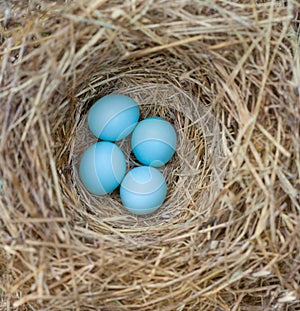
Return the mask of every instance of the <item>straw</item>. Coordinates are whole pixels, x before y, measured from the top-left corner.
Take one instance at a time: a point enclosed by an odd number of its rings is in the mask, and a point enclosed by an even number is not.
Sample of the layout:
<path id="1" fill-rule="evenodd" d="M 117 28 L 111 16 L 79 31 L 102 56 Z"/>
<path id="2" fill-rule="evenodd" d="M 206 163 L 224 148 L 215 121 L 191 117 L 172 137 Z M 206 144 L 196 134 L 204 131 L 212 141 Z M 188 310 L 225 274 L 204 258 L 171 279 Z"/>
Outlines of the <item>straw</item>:
<path id="1" fill-rule="evenodd" d="M 297 310 L 300 306 L 300 201 L 300 118 L 299 3 L 293 0 L 283 1 L 158 1 L 9 1 L 0 3 L 0 101 L 1 105 L 0 120 L 0 268 L 0 310 L 261 310 Z M 161 170 L 167 180 L 168 192 L 166 201 L 156 213 L 146 216 L 136 216 L 127 212 L 121 203 L 118 191 L 106 196 L 93 196 L 85 189 L 78 177 L 78 165 L 83 151 L 97 139 L 88 131 L 86 119 L 88 110 L 97 99 L 111 93 L 126 94 L 138 102 L 143 118 L 154 115 L 163 117 L 173 124 L 179 138 L 175 156 Z M 129 137 L 118 143 L 125 152 L 128 169 L 138 164 L 132 154 Z"/>

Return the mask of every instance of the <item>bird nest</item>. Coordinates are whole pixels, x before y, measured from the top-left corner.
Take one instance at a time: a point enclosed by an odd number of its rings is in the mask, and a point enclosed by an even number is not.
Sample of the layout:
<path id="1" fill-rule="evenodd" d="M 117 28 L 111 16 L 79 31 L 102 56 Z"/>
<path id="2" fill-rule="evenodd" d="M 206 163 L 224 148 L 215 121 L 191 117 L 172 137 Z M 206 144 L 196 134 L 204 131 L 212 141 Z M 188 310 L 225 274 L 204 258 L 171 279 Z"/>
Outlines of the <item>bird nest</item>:
<path id="1" fill-rule="evenodd" d="M 0 268 L 1 310 L 269 310 L 297 310 L 300 306 L 300 129 L 299 3 L 295 1 L 252 1 L 246 4 L 242 1 L 102 1 L 32 1 L 0 3 L 1 68 L 0 73 L 1 126 L 0 155 Z M 167 198 L 157 212 L 143 217 L 131 214 L 122 206 L 118 191 L 106 196 L 94 196 L 84 188 L 78 176 L 78 164 L 83 151 L 97 140 L 88 130 L 86 119 L 88 110 L 97 99 L 111 93 L 126 94 L 140 105 L 142 117 L 159 116 L 171 122 L 177 132 L 178 144 L 174 157 L 161 170 L 166 178 L 168 189 Z M 128 169 L 136 165 L 129 138 L 117 143 L 125 153 Z"/>

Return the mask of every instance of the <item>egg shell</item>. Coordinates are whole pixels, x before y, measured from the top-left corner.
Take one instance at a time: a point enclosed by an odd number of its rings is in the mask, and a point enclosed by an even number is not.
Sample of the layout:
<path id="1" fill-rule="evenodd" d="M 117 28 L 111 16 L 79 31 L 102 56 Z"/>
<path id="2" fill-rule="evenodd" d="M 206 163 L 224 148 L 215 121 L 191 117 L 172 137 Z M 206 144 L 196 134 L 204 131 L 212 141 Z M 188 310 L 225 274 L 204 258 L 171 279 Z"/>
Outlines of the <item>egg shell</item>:
<path id="1" fill-rule="evenodd" d="M 99 138 L 106 141 L 117 141 L 124 138 L 130 134 L 137 124 L 140 114 L 140 110 L 138 104 L 134 100 L 127 96 L 119 94 L 111 94 L 106 96 L 105 96 L 96 101 L 90 109 L 88 115 L 88 125 L 92 133 Z"/>
<path id="2" fill-rule="evenodd" d="M 175 152 L 177 140 L 176 133 L 172 125 L 167 121 L 161 118 L 155 117 L 151 117 L 140 121 L 134 130 L 131 141 L 133 152 L 136 157 L 140 163 L 151 166 L 158 167 L 163 165 L 171 159 Z"/>
<path id="3" fill-rule="evenodd" d="M 126 163 L 124 155 L 118 146 L 113 143 L 101 141 L 103 142 L 98 142 L 90 146 L 83 154 L 80 162 L 79 171 L 79 175 L 82 182 L 89 192 L 98 195 L 103 195 L 111 192 L 118 187 L 125 175 L 126 169 Z"/>
<path id="4" fill-rule="evenodd" d="M 155 211 L 161 206 L 164 201 L 166 197 L 167 191 L 167 187 L 165 179 L 163 175 L 156 168 L 145 166 L 139 166 L 141 167 L 136 167 L 129 171 L 124 178 L 121 184 L 120 191 L 120 195 L 122 202 L 126 209 L 135 214 L 144 215 L 151 213 Z"/>

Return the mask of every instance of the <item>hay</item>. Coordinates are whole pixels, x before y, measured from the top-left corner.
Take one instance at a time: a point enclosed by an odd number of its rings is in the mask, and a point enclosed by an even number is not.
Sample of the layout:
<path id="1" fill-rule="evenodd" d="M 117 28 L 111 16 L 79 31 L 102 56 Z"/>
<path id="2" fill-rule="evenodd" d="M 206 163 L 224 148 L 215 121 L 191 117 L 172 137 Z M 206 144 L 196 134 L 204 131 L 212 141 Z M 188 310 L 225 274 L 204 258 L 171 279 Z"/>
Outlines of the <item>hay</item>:
<path id="1" fill-rule="evenodd" d="M 0 177 L 1 249 L 0 254 L 1 292 L 1 310 L 295 310 L 300 307 L 300 202 L 300 122 L 299 4 L 295 0 L 272 2 L 184 1 L 81 1 L 68 2 L 14 1 L 0 4 L 1 20 L 0 118 L 1 130 Z M 174 124 L 180 140 L 174 160 L 162 168 L 169 188 L 167 200 L 158 212 L 146 217 L 129 215 L 122 207 L 117 192 L 107 197 L 91 196 L 82 186 L 77 174 L 78 161 L 81 153 L 94 139 L 86 129 L 86 113 L 96 99 L 111 92 L 128 94 L 140 103 L 143 116 L 160 115 Z M 129 167 L 135 165 L 128 139 L 121 143 L 126 154 Z"/>

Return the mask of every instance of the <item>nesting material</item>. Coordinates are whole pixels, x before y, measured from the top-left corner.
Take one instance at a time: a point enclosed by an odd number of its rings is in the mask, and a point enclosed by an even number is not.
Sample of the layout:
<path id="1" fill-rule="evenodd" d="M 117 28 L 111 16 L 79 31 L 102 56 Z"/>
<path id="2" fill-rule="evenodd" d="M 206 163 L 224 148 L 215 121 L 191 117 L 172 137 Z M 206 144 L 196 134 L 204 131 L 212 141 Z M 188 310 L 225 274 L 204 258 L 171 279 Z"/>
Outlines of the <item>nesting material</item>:
<path id="1" fill-rule="evenodd" d="M 0 103 L 0 272 L 0 310 L 244 310 L 296 310 L 300 305 L 300 199 L 300 122 L 299 3 L 295 1 L 250 1 L 247 5 L 242 1 L 131 1 L 32 1 L 4 1 L 0 6 Z M 86 121 L 88 110 L 97 99 L 111 93 L 125 94 L 137 101 L 141 109 L 141 118 L 159 116 L 169 121 L 177 131 L 178 144 L 174 158 L 160 169 L 166 178 L 168 189 L 166 201 L 155 213 L 145 216 L 132 215 L 122 206 L 118 191 L 106 196 L 93 196 L 85 189 L 78 176 L 78 167 L 81 155 L 97 139 L 90 133 Z M 125 153 L 128 169 L 137 165 L 128 138 L 117 143 Z"/>

